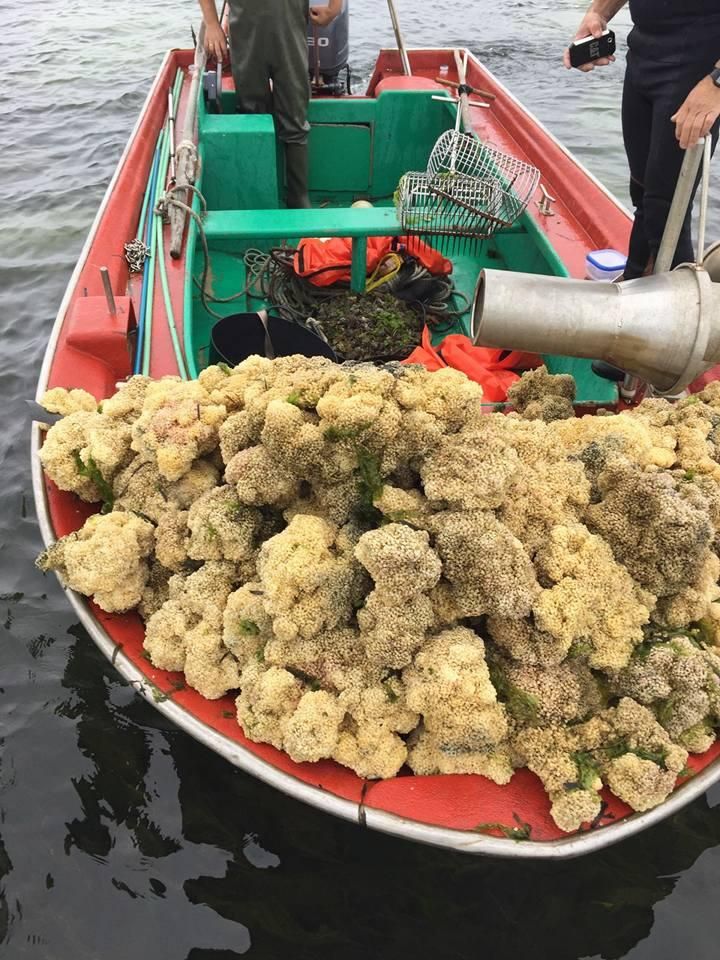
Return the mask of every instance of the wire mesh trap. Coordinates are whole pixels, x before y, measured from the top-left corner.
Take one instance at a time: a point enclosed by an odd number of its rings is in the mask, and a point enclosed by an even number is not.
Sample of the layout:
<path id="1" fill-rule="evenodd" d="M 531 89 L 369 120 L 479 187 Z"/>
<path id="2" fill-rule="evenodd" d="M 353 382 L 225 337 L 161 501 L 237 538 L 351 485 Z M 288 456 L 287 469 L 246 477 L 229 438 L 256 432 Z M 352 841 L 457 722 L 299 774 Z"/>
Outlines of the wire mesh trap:
<path id="1" fill-rule="evenodd" d="M 432 151 L 426 172 L 410 172 L 401 177 L 396 203 L 400 224 L 407 235 L 426 235 L 432 237 L 462 237 L 478 240 L 488 238 L 498 230 L 512 225 L 526 208 L 539 182 L 540 173 L 535 167 L 484 144 L 475 135 L 449 130 L 440 137 Z"/>

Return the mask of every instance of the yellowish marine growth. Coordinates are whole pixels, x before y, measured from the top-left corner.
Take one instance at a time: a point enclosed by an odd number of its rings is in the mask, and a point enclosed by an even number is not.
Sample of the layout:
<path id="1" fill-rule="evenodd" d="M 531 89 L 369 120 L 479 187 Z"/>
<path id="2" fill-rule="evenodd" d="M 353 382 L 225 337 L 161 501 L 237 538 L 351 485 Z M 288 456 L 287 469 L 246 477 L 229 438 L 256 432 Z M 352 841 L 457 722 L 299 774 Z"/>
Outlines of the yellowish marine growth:
<path id="1" fill-rule="evenodd" d="M 49 547 L 37 562 L 110 613 L 137 609 L 146 622 L 145 651 L 155 668 L 184 673 L 186 683 L 208 699 L 232 695 L 245 737 L 284 750 L 295 762 L 334 760 L 368 779 L 393 778 L 403 767 L 419 775 L 476 774 L 506 785 L 521 766 L 542 780 L 556 825 L 569 833 L 598 821 L 605 786 L 636 811 L 661 804 L 688 773 L 686 759 L 712 746 L 720 721 L 720 389 L 717 385 L 675 404 L 652 398 L 631 412 L 579 418 L 574 415 L 574 382 L 539 368 L 511 389 L 509 414 L 483 412 L 480 387 L 455 370 L 335 363 L 295 356 L 272 361 L 254 356 L 234 368 L 211 366 L 195 381 L 134 377 L 101 403 L 82 390 L 51 389 L 43 402 L 63 418 L 47 431 L 40 458 L 52 483 L 101 509 L 78 530 Z"/>

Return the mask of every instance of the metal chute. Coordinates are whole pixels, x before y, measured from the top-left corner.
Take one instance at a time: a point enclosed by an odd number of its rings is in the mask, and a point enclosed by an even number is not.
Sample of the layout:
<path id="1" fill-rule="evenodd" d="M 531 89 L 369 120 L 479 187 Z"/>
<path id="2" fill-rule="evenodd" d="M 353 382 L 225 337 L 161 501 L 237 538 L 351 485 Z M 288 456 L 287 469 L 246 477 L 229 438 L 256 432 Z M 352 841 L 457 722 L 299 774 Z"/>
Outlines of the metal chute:
<path id="1" fill-rule="evenodd" d="M 623 395 L 633 396 L 639 378 L 661 393 L 675 394 L 720 361 L 720 276 L 720 242 L 705 250 L 705 226 L 707 211 L 711 146 L 709 138 L 686 151 L 652 276 L 617 283 L 597 282 L 488 270 L 480 274 L 473 309 L 473 336 L 475 344 L 606 361 L 626 373 Z M 670 269 L 702 160 L 704 160 L 697 263 Z"/>
<path id="2" fill-rule="evenodd" d="M 473 308 L 473 340 L 480 345 L 606 361 L 649 383 L 660 392 L 678 392 L 720 360 L 720 284 L 713 283 L 706 271 L 690 264 L 670 272 L 618 283 L 597 282 L 484 269 L 480 276 Z"/>

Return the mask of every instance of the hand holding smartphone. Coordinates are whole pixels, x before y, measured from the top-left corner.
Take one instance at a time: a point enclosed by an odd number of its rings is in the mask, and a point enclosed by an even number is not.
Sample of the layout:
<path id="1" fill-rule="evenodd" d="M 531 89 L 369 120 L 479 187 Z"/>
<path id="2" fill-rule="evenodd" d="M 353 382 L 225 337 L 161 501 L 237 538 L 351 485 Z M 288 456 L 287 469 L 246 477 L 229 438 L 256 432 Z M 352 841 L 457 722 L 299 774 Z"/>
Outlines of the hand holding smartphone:
<path id="1" fill-rule="evenodd" d="M 616 49 L 616 39 L 613 31 L 606 29 L 600 37 L 589 36 L 574 41 L 568 48 L 570 67 L 581 68 L 587 64 L 591 64 L 599 60 L 606 59 L 612 57 Z"/>

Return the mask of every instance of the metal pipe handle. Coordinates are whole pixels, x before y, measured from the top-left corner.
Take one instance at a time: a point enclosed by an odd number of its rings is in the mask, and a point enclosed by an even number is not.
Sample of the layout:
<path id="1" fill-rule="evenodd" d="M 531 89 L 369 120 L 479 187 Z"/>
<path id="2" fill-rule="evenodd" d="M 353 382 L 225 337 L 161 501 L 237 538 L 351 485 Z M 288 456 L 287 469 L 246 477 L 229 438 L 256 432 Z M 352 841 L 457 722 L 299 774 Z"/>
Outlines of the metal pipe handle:
<path id="1" fill-rule="evenodd" d="M 701 198 L 698 231 L 698 244 L 696 261 L 698 265 L 702 266 L 705 254 L 706 238 L 706 227 L 709 198 L 710 176 L 710 168 L 712 156 L 712 139 L 709 134 L 705 139 L 703 155 L 703 168 L 701 192 Z"/>
<path id="2" fill-rule="evenodd" d="M 681 231 L 690 203 L 694 189 L 697 175 L 703 155 L 704 143 L 701 142 L 686 150 L 662 239 L 653 270 L 655 274 L 669 271 L 672 267 Z"/>
<path id="3" fill-rule="evenodd" d="M 100 272 L 108 309 L 109 315 L 113 317 L 117 316 L 117 310 L 115 301 L 108 269 L 106 266 L 100 267 Z"/>
<path id="4" fill-rule="evenodd" d="M 394 2 L 394 0 L 388 0 L 388 6 L 398 49 L 400 56 L 404 74 L 408 77 L 412 75 L 410 64 L 402 35 L 401 29 Z"/>
<path id="5" fill-rule="evenodd" d="M 459 112 L 462 119 L 463 132 L 472 133 L 473 126 L 473 122 L 468 102 L 468 96 L 466 92 L 461 92 L 459 95 Z M 462 55 L 458 49 L 453 50 L 458 76 L 459 89 L 466 87 L 468 54 L 466 49 Z"/>

